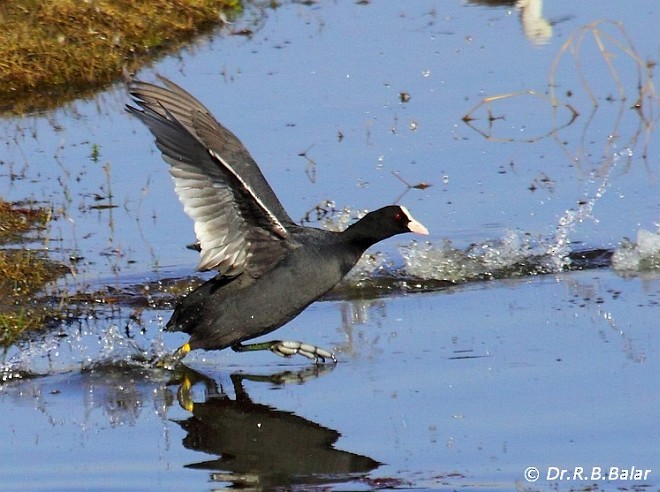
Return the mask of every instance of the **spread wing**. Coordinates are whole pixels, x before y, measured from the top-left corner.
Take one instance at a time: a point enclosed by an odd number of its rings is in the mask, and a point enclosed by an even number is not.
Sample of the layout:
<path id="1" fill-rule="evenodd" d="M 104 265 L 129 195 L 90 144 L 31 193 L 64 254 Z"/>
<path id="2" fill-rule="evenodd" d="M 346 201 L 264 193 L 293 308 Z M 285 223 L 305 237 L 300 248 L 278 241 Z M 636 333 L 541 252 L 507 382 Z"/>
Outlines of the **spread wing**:
<path id="1" fill-rule="evenodd" d="M 285 252 L 298 246 L 290 237 L 289 230 L 294 224 L 284 209 L 255 162 L 236 136 L 217 122 L 206 108 L 183 89 L 162 77 L 163 87 L 136 81 L 131 84 L 130 92 L 138 108 L 127 106 L 128 111 L 138 117 L 153 133 L 164 160 L 170 165 L 170 172 L 174 179 L 176 192 L 187 214 L 193 219 L 195 232 L 201 248 L 201 259 L 198 270 L 217 269 L 222 275 L 236 275 L 244 271 L 257 278 L 277 262 Z"/>

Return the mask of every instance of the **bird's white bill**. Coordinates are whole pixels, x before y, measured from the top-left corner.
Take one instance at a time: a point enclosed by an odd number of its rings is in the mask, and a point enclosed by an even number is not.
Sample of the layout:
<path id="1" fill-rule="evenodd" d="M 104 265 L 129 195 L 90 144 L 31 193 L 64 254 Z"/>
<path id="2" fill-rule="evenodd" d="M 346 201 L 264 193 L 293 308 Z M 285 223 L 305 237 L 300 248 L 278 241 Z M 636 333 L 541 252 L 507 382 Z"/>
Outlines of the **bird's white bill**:
<path id="1" fill-rule="evenodd" d="M 419 222 L 413 219 L 409 222 L 408 227 L 411 232 L 423 235 L 429 235 L 429 232 L 427 228 Z"/>
<path id="2" fill-rule="evenodd" d="M 402 206 L 401 208 L 409 219 L 408 227 L 409 231 L 415 233 L 423 235 L 429 235 L 428 229 L 419 222 L 414 219 L 410 213 L 407 208 Z"/>

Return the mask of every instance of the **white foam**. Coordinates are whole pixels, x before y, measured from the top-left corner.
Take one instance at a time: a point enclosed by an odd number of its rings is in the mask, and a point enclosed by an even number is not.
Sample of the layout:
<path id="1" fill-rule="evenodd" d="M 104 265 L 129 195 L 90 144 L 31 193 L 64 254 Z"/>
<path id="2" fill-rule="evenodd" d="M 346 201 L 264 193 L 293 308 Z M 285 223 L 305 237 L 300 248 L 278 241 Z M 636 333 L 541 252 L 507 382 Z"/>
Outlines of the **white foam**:
<path id="1" fill-rule="evenodd" d="M 625 272 L 635 272 L 656 270 L 660 269 L 660 229 L 655 233 L 644 229 L 640 229 L 637 234 L 637 242 L 633 243 L 627 239 L 621 242 L 615 251 L 612 258 L 612 266 L 616 271 Z"/>
<path id="2" fill-rule="evenodd" d="M 419 243 L 415 241 L 399 248 L 404 259 L 406 273 L 412 277 L 424 280 L 434 280 L 460 283 L 465 281 L 513 276 L 544 272 L 548 273 L 561 270 L 565 262 L 563 257 L 557 258 L 563 251 L 556 252 L 543 241 L 534 238 L 530 235 L 515 231 L 507 231 L 503 238 L 474 244 L 464 250 L 455 248 L 449 240 L 444 240 L 438 244 L 429 242 Z"/>

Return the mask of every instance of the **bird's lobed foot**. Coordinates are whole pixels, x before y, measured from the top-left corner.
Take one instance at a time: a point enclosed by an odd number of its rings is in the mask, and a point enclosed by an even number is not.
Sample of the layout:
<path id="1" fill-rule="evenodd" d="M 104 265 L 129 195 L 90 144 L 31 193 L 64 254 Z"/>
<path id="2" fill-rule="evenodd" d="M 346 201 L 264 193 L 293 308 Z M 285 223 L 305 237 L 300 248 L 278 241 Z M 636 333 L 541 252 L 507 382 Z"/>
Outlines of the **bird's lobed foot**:
<path id="1" fill-rule="evenodd" d="M 330 359 L 333 363 L 337 363 L 337 359 L 335 358 L 334 354 L 319 347 L 313 345 L 295 341 L 274 341 L 270 347 L 271 352 L 283 357 L 290 357 L 297 354 L 301 355 L 317 363 L 325 363 L 326 359 Z"/>

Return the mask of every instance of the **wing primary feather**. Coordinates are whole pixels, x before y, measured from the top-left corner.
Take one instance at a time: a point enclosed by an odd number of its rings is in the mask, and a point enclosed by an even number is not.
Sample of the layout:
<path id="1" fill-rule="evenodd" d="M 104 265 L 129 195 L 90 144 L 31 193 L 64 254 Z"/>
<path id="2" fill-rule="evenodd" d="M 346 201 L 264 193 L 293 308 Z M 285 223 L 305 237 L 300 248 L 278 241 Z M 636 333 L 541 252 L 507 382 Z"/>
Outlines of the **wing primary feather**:
<path id="1" fill-rule="evenodd" d="M 175 183 L 175 190 L 187 214 L 193 219 L 195 232 L 200 246 L 200 270 L 217 269 L 222 275 L 233 276 L 247 270 L 252 277 L 258 277 L 273 266 L 286 251 L 299 246 L 291 237 L 288 229 L 293 223 L 247 151 L 233 134 L 219 124 L 202 104 L 180 87 L 166 79 L 159 77 L 165 88 L 142 82 L 135 81 L 130 88 L 131 95 L 140 109 L 127 105 L 128 111 L 139 118 L 153 133 L 164 160 L 170 165 L 170 171 Z"/>

